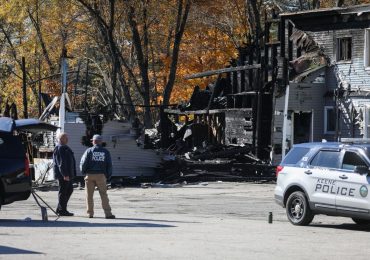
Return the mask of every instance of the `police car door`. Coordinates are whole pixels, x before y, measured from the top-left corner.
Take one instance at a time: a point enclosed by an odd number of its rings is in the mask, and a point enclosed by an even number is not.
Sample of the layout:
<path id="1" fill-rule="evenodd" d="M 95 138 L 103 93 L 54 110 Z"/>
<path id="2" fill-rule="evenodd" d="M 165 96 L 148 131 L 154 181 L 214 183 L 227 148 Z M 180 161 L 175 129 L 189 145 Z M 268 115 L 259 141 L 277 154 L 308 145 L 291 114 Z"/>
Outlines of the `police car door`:
<path id="1" fill-rule="evenodd" d="M 317 210 L 322 211 L 327 211 L 332 212 L 336 211 L 335 204 L 336 194 L 332 192 L 335 185 L 336 179 L 338 175 L 338 169 L 340 166 L 340 161 L 341 153 L 340 149 L 323 149 L 319 150 L 317 154 L 313 158 L 310 162 L 308 169 L 304 172 L 311 177 L 309 185 L 308 195 L 310 200 L 311 207 L 313 207 Z"/>
<path id="2" fill-rule="evenodd" d="M 356 214 L 361 214 L 360 215 L 364 213 L 368 214 L 370 210 L 368 194 L 369 186 L 369 177 L 367 173 L 356 172 L 356 167 L 362 167 L 366 170 L 369 166 L 369 162 L 366 161 L 362 151 L 360 150 L 353 150 L 347 149 L 343 151 L 344 153 L 343 160 L 341 166 L 340 173 L 337 179 L 336 200 L 336 206 L 338 212 Z"/>

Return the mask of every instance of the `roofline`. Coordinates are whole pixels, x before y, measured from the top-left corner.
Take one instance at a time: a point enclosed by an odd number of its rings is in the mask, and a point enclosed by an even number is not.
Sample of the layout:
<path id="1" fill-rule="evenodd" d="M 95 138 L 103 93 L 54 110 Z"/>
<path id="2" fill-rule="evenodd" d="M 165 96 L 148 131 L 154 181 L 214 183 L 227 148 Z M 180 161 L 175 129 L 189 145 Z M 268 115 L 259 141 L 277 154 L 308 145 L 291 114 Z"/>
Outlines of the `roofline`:
<path id="1" fill-rule="evenodd" d="M 362 4 L 364 5 L 359 5 L 344 7 L 324 8 L 305 11 L 292 12 L 288 13 L 282 13 L 281 12 L 280 17 L 284 18 L 288 18 L 300 16 L 317 16 L 331 14 L 355 14 L 370 13 L 370 4 Z"/>

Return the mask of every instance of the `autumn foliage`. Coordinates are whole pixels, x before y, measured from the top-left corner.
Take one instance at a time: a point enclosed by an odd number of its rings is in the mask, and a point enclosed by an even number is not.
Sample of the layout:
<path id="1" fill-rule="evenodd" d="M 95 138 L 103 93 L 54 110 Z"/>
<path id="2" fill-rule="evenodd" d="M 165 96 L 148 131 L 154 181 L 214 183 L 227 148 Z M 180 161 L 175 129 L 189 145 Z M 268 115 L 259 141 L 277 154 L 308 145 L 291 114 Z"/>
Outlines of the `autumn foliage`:
<path id="1" fill-rule="evenodd" d="M 90 0 L 0 0 L 0 109 L 6 101 L 15 102 L 20 110 L 22 109 L 22 84 L 21 57 L 25 57 L 26 61 L 29 110 L 31 116 L 38 116 L 38 89 L 52 96 L 60 95 L 60 63 L 63 48 L 67 50 L 69 67 L 68 91 L 76 109 L 84 109 L 84 90 L 88 90 L 87 102 L 90 110 L 98 106 L 108 107 L 117 118 L 141 117 L 149 126 L 152 122 L 151 117 L 156 115 L 155 109 L 146 109 L 138 105 L 157 105 L 163 103 L 179 103 L 188 100 L 195 85 L 204 87 L 215 79 L 211 77 L 186 81 L 183 76 L 203 71 L 222 68 L 228 65 L 230 60 L 237 57 L 239 48 L 244 46 L 251 31 L 248 16 L 248 9 L 251 2 L 257 3 L 261 10 L 271 10 L 275 3 L 290 1 L 234 0 L 145 0 L 138 1 Z M 321 0 L 320 8 L 336 6 L 336 0 Z M 370 0 L 361 1 L 343 1 L 347 4 L 370 3 Z M 172 94 L 169 101 L 164 100 L 165 92 Z M 173 71 L 175 74 L 173 86 L 169 85 Z M 185 26 L 181 33 L 181 21 Z M 180 51 L 176 54 L 176 43 Z M 189 14 L 185 12 L 189 6 Z"/>

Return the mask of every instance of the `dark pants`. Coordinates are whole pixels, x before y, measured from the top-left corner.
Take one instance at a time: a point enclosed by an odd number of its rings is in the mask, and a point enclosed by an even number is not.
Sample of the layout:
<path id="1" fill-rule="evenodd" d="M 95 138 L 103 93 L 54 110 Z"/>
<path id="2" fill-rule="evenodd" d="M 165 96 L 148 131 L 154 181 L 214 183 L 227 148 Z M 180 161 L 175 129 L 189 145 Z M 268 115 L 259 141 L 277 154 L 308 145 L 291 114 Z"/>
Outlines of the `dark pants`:
<path id="1" fill-rule="evenodd" d="M 65 181 L 62 176 L 58 178 L 59 185 L 58 202 L 57 211 L 59 212 L 63 212 L 67 211 L 67 204 L 71 195 L 73 192 L 73 186 L 72 181 Z"/>

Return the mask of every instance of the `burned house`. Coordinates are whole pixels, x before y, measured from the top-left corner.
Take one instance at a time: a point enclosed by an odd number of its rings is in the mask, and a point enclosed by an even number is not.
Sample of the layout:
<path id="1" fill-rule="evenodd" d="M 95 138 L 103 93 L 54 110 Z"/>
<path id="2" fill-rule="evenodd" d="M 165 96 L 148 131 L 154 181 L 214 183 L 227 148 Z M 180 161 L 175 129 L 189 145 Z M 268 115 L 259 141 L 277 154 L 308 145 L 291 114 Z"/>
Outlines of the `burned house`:
<path id="1" fill-rule="evenodd" d="M 181 120 L 196 130 L 192 132 L 195 137 L 190 146 L 198 146 L 203 142 L 233 146 L 250 147 L 249 153 L 260 159 L 277 165 L 294 144 L 326 140 L 333 141 L 343 138 L 368 138 L 370 134 L 369 130 L 370 100 L 370 5 L 357 6 L 323 9 L 291 13 L 281 13 L 278 18 L 274 13 L 269 17 L 265 16 L 264 34 L 258 46 L 251 44 L 241 51 L 238 60 L 228 68 L 191 75 L 189 78 L 219 75 L 218 80 L 201 94 L 196 88 L 188 105 L 182 108 L 165 110 L 165 114 L 175 125 Z M 278 37 L 271 36 L 271 27 L 278 28 Z M 163 133 L 168 136 L 172 133 L 164 128 Z M 206 125 L 203 129 L 198 125 Z"/>
<path id="2" fill-rule="evenodd" d="M 160 128 L 162 148 L 168 149 L 187 165 L 197 165 L 197 170 L 201 169 L 208 172 L 211 167 L 224 172 L 230 171 L 230 174 L 243 173 L 249 176 L 254 175 L 272 175 L 269 167 L 272 139 L 272 130 L 273 100 L 278 73 L 278 63 L 279 43 L 276 36 L 271 35 L 271 27 L 277 28 L 280 21 L 274 12 L 269 17 L 265 14 L 263 38 L 250 39 L 248 44 L 239 50 L 239 55 L 237 59 L 231 61 L 229 67 L 217 70 L 203 72 L 187 76 L 189 80 L 196 78 L 215 76 L 215 81 L 202 90 L 196 85 L 190 100 L 186 103 L 174 108 L 163 109 L 160 121 Z M 208 164 L 208 167 L 201 167 Z"/>
<path id="3" fill-rule="evenodd" d="M 362 5 L 343 8 L 320 9 L 302 12 L 280 14 L 281 46 L 280 58 L 285 68 L 286 83 L 277 90 L 275 102 L 273 141 L 273 163 L 278 163 L 293 144 L 326 140 L 333 141 L 343 138 L 369 138 L 370 78 L 370 5 Z"/>

